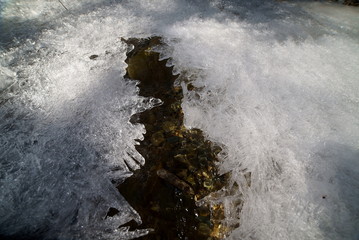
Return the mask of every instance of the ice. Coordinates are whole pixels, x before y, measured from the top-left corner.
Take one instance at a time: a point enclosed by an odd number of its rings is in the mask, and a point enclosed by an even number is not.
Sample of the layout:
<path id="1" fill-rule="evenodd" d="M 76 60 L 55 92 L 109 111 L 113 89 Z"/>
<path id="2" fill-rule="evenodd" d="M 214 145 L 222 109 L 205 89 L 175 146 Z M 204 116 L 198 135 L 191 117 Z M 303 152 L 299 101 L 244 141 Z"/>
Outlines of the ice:
<path id="1" fill-rule="evenodd" d="M 129 239 L 147 233 L 139 227 L 136 231 L 118 227 L 132 219 L 141 222 L 138 215 L 118 192 L 113 183 L 119 183 L 145 162 L 135 148 L 145 131 L 143 125 L 129 122 L 132 115 L 160 104 L 159 100 L 139 97 L 135 81 L 124 79 L 127 46 L 119 39 L 160 35 L 168 45 L 159 49 L 162 60 L 170 56 L 176 72 L 200 89 L 197 93 L 186 90 L 183 104 L 186 126 L 200 128 L 213 141 L 223 146 L 221 172 L 232 171 L 232 180 L 239 184 L 238 193 L 232 196 L 243 201 L 241 212 L 226 199 L 218 200 L 226 203 L 226 221 L 237 221 L 240 216 L 240 226 L 230 234 L 229 239 L 357 239 L 359 205 L 359 167 L 359 86 L 358 9 L 331 3 L 316 2 L 234 1 L 135 0 L 131 1 L 61 0 L 67 10 L 57 1 L 2 0 L 0 26 L 0 235 L 28 236 L 40 239 Z M 105 217 L 109 208 L 116 208 L 120 212 L 112 217 Z M 246 186 L 245 174 L 251 171 L 251 187 Z M 99 55 L 91 60 L 90 55 Z"/>
<path id="2" fill-rule="evenodd" d="M 113 11 L 105 5 L 104 9 L 75 17 L 62 17 L 60 22 L 53 21 L 56 26 L 40 33 L 30 39 L 21 39 L 14 46 L 3 50 L 2 72 L 16 79 L 16 84 L 2 93 L 1 115 L 0 156 L 1 161 L 0 180 L 0 236 L 25 237 L 40 239 L 130 239 L 148 232 L 140 229 L 133 232 L 126 228 L 116 229 L 132 219 L 140 223 L 141 221 L 138 215 L 118 192 L 113 182 L 119 183 L 131 174 L 131 170 L 139 168 L 139 164 L 144 164 L 144 158 L 135 150 L 136 139 L 143 139 L 144 126 L 128 122 L 132 115 L 150 108 L 158 104 L 158 100 L 139 97 L 137 83 L 123 78 L 126 66 L 124 62 L 127 48 L 120 40 L 120 36 L 127 36 L 126 21 L 119 22 L 112 15 L 120 13 L 121 7 Z M 115 208 L 120 212 L 112 217 L 105 217 L 110 208 Z M 35 15 L 28 16 L 24 14 L 26 21 L 33 18 L 42 21 L 47 20 Z M 58 17 L 57 13 L 43 8 L 41 14 L 49 13 Z M 99 56 L 94 60 L 88 58 L 94 54 Z M 18 6 L 23 7 L 20 1 Z"/>
<path id="3" fill-rule="evenodd" d="M 7 68 L 3 67 L 0 66 L 0 77 L 1 75 L 0 84 L 0 92 L 5 91 L 5 90 L 13 85 L 15 81 L 16 73 L 12 71 Z"/>
<path id="4" fill-rule="evenodd" d="M 173 62 L 195 86 L 202 90 L 198 93 L 186 92 L 183 107 L 187 126 L 202 128 L 212 140 L 222 143 L 227 147 L 227 154 L 222 165 L 223 171 L 233 170 L 233 178 L 242 186 L 246 185 L 244 174 L 251 171 L 251 188 L 242 188 L 244 205 L 241 215 L 241 226 L 231 234 L 230 239 L 355 239 L 358 225 L 358 195 L 354 189 L 358 188 L 359 182 L 357 177 L 359 156 L 358 141 L 359 137 L 358 84 L 359 43 L 355 31 L 352 36 L 347 31 L 332 29 L 329 25 L 318 29 L 323 33 L 312 35 L 318 27 L 317 23 L 311 24 L 307 14 L 301 12 L 285 22 L 289 26 L 284 26 L 282 16 L 272 18 L 269 22 L 260 14 L 262 9 L 252 10 L 250 19 L 239 21 L 227 16 L 207 19 L 192 19 L 173 26 L 169 29 L 168 41 L 172 48 Z M 295 25 L 302 33 L 293 33 L 290 28 Z M 284 11 L 292 11 L 295 6 L 291 6 Z M 200 74 L 191 74 L 199 70 Z M 307 25 L 301 25 L 307 21 Z M 241 15 L 240 11 L 235 14 Z"/>

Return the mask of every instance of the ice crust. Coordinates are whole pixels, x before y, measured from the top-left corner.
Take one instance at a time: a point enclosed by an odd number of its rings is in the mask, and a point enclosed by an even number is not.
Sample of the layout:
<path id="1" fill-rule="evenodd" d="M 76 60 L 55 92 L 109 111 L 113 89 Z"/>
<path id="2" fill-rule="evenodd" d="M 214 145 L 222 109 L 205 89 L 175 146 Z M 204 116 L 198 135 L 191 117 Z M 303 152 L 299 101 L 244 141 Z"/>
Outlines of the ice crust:
<path id="1" fill-rule="evenodd" d="M 130 116 L 159 104 L 159 100 L 140 97 L 135 82 L 124 79 L 126 47 L 119 38 L 161 35 L 169 47 L 159 49 L 162 58 L 170 57 L 176 72 L 200 89 L 197 93 L 185 90 L 184 108 L 186 126 L 200 128 L 214 141 L 223 145 L 221 172 L 232 171 L 232 181 L 239 183 L 238 195 L 244 202 L 241 214 L 235 206 L 226 210 L 227 222 L 240 217 L 240 225 L 227 239 L 357 239 L 359 223 L 359 109 L 359 69 L 358 10 L 334 4 L 302 2 L 281 3 L 272 1 L 203 1 L 165 0 L 103 1 L 99 0 L 61 1 L 69 10 L 64 9 L 58 1 L 0 0 L 1 17 L 0 50 L 0 235 L 31 235 L 36 238 L 54 239 L 130 239 L 145 233 L 146 229 L 131 232 L 126 228 L 116 229 L 122 224 L 132 219 L 140 222 L 139 216 L 117 191 L 111 181 L 120 182 L 145 161 L 134 148 L 145 131 L 142 125 L 129 123 Z M 118 209 L 120 214 L 104 218 L 110 207 Z M 246 186 L 245 172 L 251 172 L 251 187 Z M 93 60 L 88 57 L 95 54 L 99 56 Z"/>

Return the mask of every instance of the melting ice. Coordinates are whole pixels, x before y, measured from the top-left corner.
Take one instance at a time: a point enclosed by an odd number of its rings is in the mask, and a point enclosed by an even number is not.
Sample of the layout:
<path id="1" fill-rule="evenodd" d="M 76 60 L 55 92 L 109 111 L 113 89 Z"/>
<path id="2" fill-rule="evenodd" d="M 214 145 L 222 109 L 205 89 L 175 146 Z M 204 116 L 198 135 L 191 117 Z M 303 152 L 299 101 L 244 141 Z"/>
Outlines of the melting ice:
<path id="1" fill-rule="evenodd" d="M 183 106 L 187 126 L 201 128 L 211 140 L 225 145 L 220 168 L 224 172 L 232 170 L 232 180 L 239 184 L 238 194 L 245 203 L 240 211 L 234 206 L 227 206 L 226 221 L 240 221 L 240 226 L 229 235 L 228 239 L 357 239 L 359 223 L 359 70 L 358 9 L 330 3 L 257 1 L 193 1 L 169 0 L 141 1 L 61 0 L 67 10 L 57 1 L 1 0 L 0 5 L 1 12 L 0 89 L 0 236 L 30 236 L 34 238 L 79 239 L 128 239 L 144 234 L 145 230 L 131 231 L 116 228 L 131 219 L 141 222 L 138 215 L 117 191 L 111 181 L 120 182 L 132 173 L 128 166 L 137 168 L 132 159 L 143 164 L 143 159 L 135 150 L 136 139 L 142 139 L 145 127 L 129 123 L 130 115 L 155 106 L 156 100 L 139 97 L 136 83 L 124 79 L 126 46 L 120 41 L 121 37 L 142 37 L 161 35 L 168 45 L 162 52 L 163 57 L 171 57 L 176 70 L 201 90 L 195 94 L 186 91 Z M 110 207 L 120 210 L 117 216 L 105 218 Z M 251 172 L 251 187 L 246 186 L 244 174 Z M 90 55 L 99 55 L 93 61 Z"/>

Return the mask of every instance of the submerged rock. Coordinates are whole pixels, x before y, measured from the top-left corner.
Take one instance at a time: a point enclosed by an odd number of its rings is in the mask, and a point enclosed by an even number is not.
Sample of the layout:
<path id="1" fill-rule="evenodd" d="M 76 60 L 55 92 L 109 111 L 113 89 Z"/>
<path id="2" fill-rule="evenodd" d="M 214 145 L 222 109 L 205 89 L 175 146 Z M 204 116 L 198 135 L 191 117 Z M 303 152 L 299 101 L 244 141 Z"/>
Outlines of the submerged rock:
<path id="1" fill-rule="evenodd" d="M 185 193 L 190 195 L 194 195 L 194 192 L 192 188 L 185 182 L 179 178 L 175 175 L 169 172 L 164 169 L 160 169 L 158 170 L 157 171 L 157 175 L 164 180 L 171 184 L 175 187 L 179 189 Z"/>

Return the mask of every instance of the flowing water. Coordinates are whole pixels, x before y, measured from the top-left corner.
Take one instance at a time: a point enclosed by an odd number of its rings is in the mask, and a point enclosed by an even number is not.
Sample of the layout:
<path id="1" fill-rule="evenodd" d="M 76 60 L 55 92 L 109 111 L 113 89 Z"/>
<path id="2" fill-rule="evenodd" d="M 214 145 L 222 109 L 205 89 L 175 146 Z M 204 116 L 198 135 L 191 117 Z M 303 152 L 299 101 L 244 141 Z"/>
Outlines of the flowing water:
<path id="1" fill-rule="evenodd" d="M 152 233 L 142 239 L 222 239 L 232 226 L 224 222 L 224 203 L 217 198 L 225 195 L 225 188 L 231 188 L 227 182 L 228 174 L 219 175 L 217 166 L 219 162 L 217 155 L 221 152 L 221 148 L 206 140 L 200 129 L 186 129 L 183 125 L 183 112 L 181 106 L 183 95 L 181 87 L 175 84 L 177 77 L 172 74 L 173 67 L 166 66 L 168 60 L 159 61 L 159 54 L 153 50 L 163 45 L 161 38 L 157 37 L 144 39 L 131 39 L 123 41 L 134 46 L 133 50 L 127 54 L 126 64 L 128 64 L 126 77 L 139 80 L 140 95 L 149 97 L 153 96 L 162 100 L 161 105 L 149 110 L 133 116 L 132 121 L 145 124 L 146 130 L 145 138 L 136 149 L 145 157 L 145 165 L 122 183 L 118 187 L 119 191 L 140 215 L 143 222 L 141 226 L 153 229 Z M 215 202 L 210 196 L 214 194 L 218 195 Z M 190 82 L 186 89 L 194 89 Z M 222 195 L 217 191 L 223 191 Z"/>
<path id="2" fill-rule="evenodd" d="M 186 129 L 200 129 L 205 138 L 221 146 L 222 150 L 217 157 L 219 175 L 231 172 L 228 186 L 232 186 L 231 194 L 209 199 L 220 202 L 224 209 L 223 222 L 235 227 L 225 234 L 230 239 L 359 239 L 359 9 L 335 3 L 315 1 L 254 1 L 117 0 L 30 0 L 0 0 L 0 239 L 130 239 L 146 234 L 151 230 L 141 226 L 141 218 L 132 202 L 120 194 L 116 187 L 145 164 L 145 159 L 137 150 L 146 132 L 144 125 L 130 119 L 150 109 L 156 109 L 161 102 L 154 96 L 142 95 L 136 81 L 126 78 L 126 53 L 133 49 L 120 39 L 160 37 L 165 44 L 155 49 L 161 60 L 170 58 L 165 64 L 173 67 L 173 75 L 179 75 L 174 84 L 183 89 L 182 110 Z M 126 223 L 133 221 L 135 228 L 130 230 Z M 142 190 L 134 188 L 133 192 L 140 196 Z"/>

